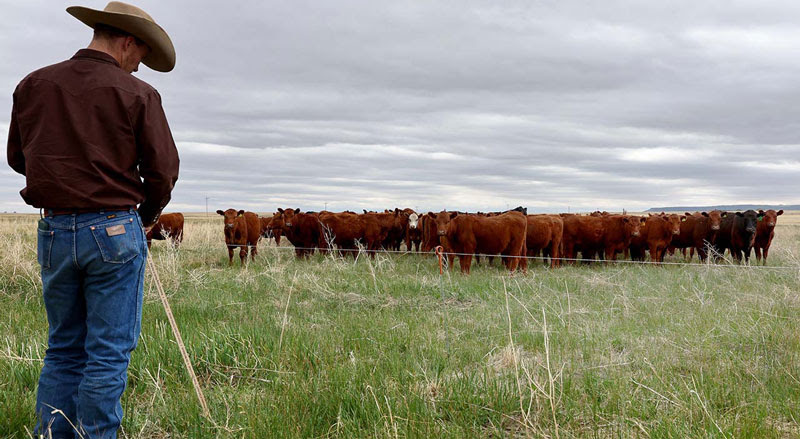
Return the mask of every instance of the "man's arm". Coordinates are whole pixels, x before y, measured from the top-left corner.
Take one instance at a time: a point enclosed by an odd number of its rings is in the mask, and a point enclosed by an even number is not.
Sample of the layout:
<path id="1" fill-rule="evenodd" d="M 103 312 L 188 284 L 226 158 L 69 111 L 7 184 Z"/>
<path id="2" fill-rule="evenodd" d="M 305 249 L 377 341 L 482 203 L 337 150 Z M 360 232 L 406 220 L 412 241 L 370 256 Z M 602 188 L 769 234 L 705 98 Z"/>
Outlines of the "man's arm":
<path id="1" fill-rule="evenodd" d="M 145 199 L 138 208 L 144 226 L 149 226 L 154 223 L 171 198 L 171 192 L 178 177 L 179 161 L 178 153 L 161 104 L 161 96 L 154 91 L 147 95 L 137 117 L 136 136 L 140 156 L 139 169 L 144 185 Z"/>
<path id="2" fill-rule="evenodd" d="M 7 156 L 8 164 L 19 174 L 25 175 L 25 159 L 22 150 L 22 144 L 17 117 L 17 92 L 14 93 L 12 108 L 11 119 L 9 129 L 9 133 L 7 145 Z"/>

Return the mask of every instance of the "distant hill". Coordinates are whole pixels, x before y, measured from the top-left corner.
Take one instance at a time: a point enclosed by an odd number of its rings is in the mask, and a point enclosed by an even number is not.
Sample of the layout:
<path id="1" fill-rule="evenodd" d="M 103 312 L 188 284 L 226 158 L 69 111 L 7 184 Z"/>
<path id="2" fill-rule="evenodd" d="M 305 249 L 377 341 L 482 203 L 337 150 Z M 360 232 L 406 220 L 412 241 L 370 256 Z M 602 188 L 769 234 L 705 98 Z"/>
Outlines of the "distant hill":
<path id="1" fill-rule="evenodd" d="M 736 211 L 757 210 L 761 209 L 766 210 L 772 209 L 777 210 L 800 210 L 800 205 L 764 205 L 745 204 L 741 205 L 729 205 L 707 206 L 687 206 L 657 207 L 649 209 L 644 212 L 665 212 L 669 211 L 674 212 L 685 212 L 706 211 L 715 210 Z"/>

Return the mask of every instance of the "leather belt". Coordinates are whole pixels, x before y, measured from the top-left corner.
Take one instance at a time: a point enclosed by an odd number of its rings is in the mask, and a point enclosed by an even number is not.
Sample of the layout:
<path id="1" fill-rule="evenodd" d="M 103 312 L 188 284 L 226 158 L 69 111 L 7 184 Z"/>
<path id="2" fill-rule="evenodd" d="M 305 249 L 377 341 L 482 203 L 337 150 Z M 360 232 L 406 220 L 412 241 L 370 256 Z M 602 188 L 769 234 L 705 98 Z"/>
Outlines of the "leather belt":
<path id="1" fill-rule="evenodd" d="M 75 214 L 91 213 L 106 212 L 117 212 L 133 210 L 137 210 L 136 207 L 114 207 L 112 208 L 89 208 L 67 209 L 50 209 L 44 208 L 43 210 L 45 216 L 68 215 Z"/>

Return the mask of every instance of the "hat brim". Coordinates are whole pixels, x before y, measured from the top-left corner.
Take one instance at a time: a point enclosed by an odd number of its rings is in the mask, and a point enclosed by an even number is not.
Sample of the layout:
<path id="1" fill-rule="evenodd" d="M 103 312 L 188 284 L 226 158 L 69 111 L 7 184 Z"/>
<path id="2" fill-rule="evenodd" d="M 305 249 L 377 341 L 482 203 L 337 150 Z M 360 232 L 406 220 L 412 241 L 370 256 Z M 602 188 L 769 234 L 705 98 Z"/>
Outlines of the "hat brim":
<path id="1" fill-rule="evenodd" d="M 174 68 L 176 60 L 176 53 L 172 42 L 167 33 L 155 22 L 134 15 L 102 11 L 79 6 L 72 6 L 65 9 L 68 13 L 93 29 L 97 23 L 108 25 L 126 32 L 140 39 L 150 47 L 150 52 L 142 61 L 145 65 L 154 70 L 162 72 L 169 72 Z"/>

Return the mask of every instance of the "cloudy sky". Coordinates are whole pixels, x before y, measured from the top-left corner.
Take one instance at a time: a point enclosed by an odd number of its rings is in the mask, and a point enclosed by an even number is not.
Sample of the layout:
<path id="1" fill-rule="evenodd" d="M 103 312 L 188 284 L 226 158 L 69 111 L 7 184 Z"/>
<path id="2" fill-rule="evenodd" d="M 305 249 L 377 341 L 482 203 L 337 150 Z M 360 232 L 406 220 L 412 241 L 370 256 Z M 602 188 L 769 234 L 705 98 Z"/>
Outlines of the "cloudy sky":
<path id="1" fill-rule="evenodd" d="M 407 207 L 422 209 L 498 210 L 521 205 L 541 211 L 646 209 L 653 206 L 752 203 L 800 203 L 800 2 L 792 1 L 530 1 L 236 1 L 140 0 L 136 4 L 150 13 L 169 33 L 177 49 L 177 68 L 167 75 L 142 67 L 136 75 L 159 89 L 181 157 L 180 177 L 167 210 L 204 211 L 207 196 L 209 209 L 234 207 L 268 212 L 278 207 L 299 207 L 305 210 Z M 77 3 L 49 0 L 0 0 L 4 18 L 0 24 L 0 138 L 7 139 L 13 88 L 31 70 L 66 59 L 90 41 L 91 30 L 67 14 L 64 8 Z M 31 211 L 17 195 L 25 180 L 7 166 L 0 167 L 0 211 Z M 102 9 L 106 1 L 92 0 L 81 5 Z"/>

